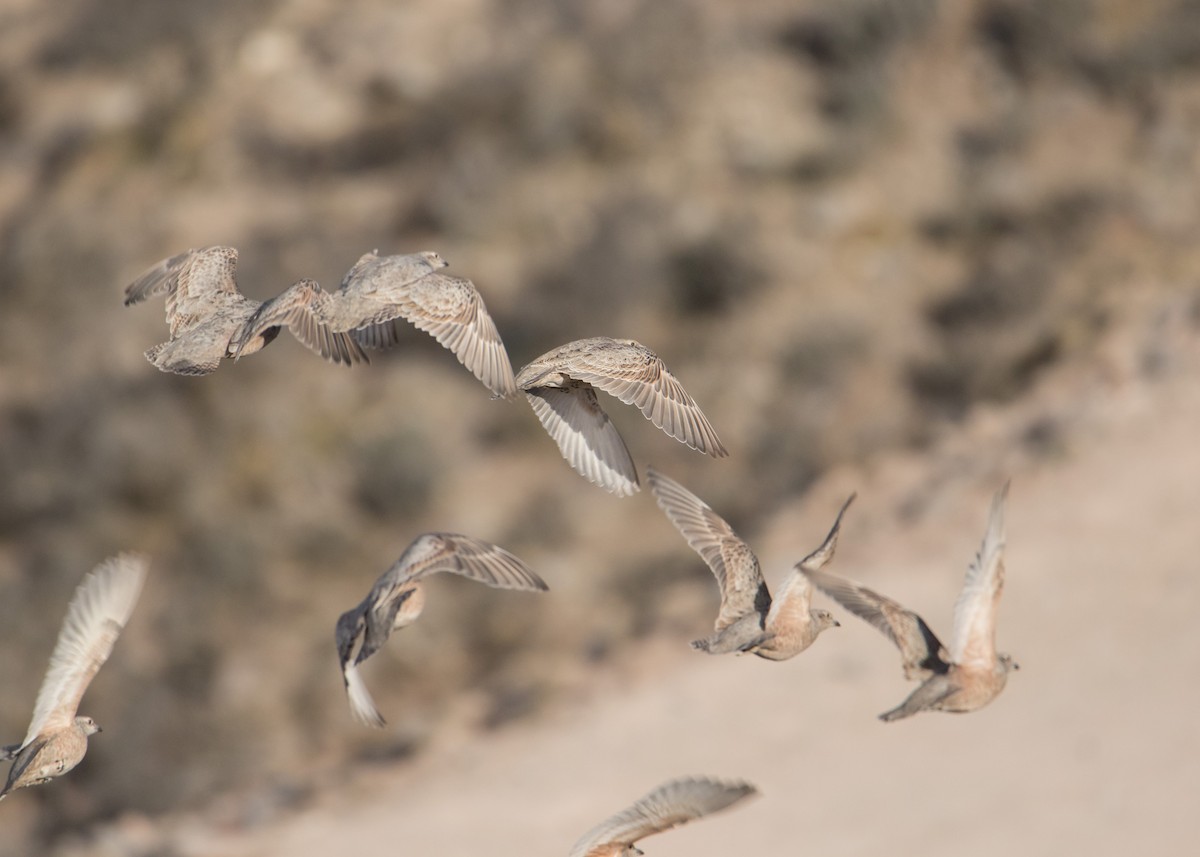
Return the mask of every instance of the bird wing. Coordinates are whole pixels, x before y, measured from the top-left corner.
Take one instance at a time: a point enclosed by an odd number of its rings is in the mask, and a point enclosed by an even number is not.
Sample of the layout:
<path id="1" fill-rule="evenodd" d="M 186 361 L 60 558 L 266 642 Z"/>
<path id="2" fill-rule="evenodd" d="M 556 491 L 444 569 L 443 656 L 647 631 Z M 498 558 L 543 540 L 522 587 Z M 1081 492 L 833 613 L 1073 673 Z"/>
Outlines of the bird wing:
<path id="1" fill-rule="evenodd" d="M 721 591 L 721 606 L 715 628 L 719 631 L 746 615 L 754 613 L 765 614 L 772 607 L 770 595 L 763 578 L 757 558 L 751 549 L 733 530 L 730 525 L 698 497 L 676 482 L 649 467 L 646 476 L 658 504 L 688 543 L 706 562 L 715 576 Z"/>
<path id="2" fill-rule="evenodd" d="M 581 349 L 565 355 L 561 371 L 571 377 L 588 383 L 628 404 L 638 407 L 653 424 L 671 436 L 697 450 L 716 457 L 726 457 L 728 453 L 707 418 L 660 358 L 649 349 L 637 343 L 611 340 L 607 347 L 596 349 Z"/>
<path id="3" fill-rule="evenodd" d="M 1009 486 L 1007 482 L 994 496 L 989 516 L 988 526 L 981 547 L 967 572 L 963 588 L 955 604 L 954 626 L 949 653 L 952 662 L 961 665 L 972 665 L 989 671 L 996 663 L 995 634 L 995 618 L 1004 583 L 1005 504 Z"/>
<path id="4" fill-rule="evenodd" d="M 236 248 L 225 246 L 215 246 L 197 250 L 191 250 L 162 261 L 146 272 L 126 289 L 126 306 L 161 293 L 166 293 L 166 318 L 172 338 L 202 322 L 213 314 L 224 299 L 241 297 L 235 276 L 238 254 Z"/>
<path id="5" fill-rule="evenodd" d="M 947 665 L 942 657 L 943 645 L 920 616 L 886 597 L 854 581 L 811 567 L 800 566 L 800 571 L 820 589 L 852 613 L 866 621 L 886 636 L 900 650 L 907 679 L 915 678 L 945 671 Z"/>
<path id="6" fill-rule="evenodd" d="M 311 279 L 304 279 L 297 282 L 276 297 L 263 303 L 235 333 L 229 342 L 229 349 L 236 359 L 248 343 L 272 328 L 285 326 L 305 346 L 331 362 L 348 365 L 370 360 L 351 334 L 333 332 L 325 322 L 327 308 L 334 298 Z"/>
<path id="7" fill-rule="evenodd" d="M 126 287 L 124 305 L 129 306 L 143 301 L 153 296 L 174 291 L 179 272 L 197 250 L 191 249 L 184 252 L 160 261 L 148 269 L 129 285 Z"/>
<path id="8" fill-rule="evenodd" d="M 72 598 L 35 705 L 32 719 L 23 746 L 27 745 L 45 731 L 65 727 L 73 722 L 80 701 L 93 677 L 107 659 L 120 632 L 128 620 L 139 595 L 147 568 L 146 559 L 132 554 L 121 554 L 102 563 L 86 576 Z"/>
<path id="9" fill-rule="evenodd" d="M 725 781 L 698 777 L 673 780 L 658 787 L 627 808 L 613 815 L 583 835 L 572 848 L 569 857 L 584 857 L 614 853 L 612 846 L 629 846 L 644 837 L 670 829 L 726 808 L 747 797 L 757 793 L 757 789 L 748 783 L 740 781 Z"/>
<path id="10" fill-rule="evenodd" d="M 454 353 L 458 360 L 497 396 L 507 398 L 515 396 L 516 388 L 511 364 L 494 322 L 474 284 L 468 279 L 431 272 L 388 297 L 392 302 L 393 318 L 401 317 L 432 336 L 442 345 Z M 389 347 L 396 339 L 393 321 L 389 319 L 368 325 L 355 333 L 356 340 L 368 347 Z"/>
<path id="11" fill-rule="evenodd" d="M 609 417 L 601 408 L 594 389 L 585 384 L 572 384 L 566 388 L 536 387 L 524 391 L 532 409 L 571 467 L 593 483 L 618 496 L 627 496 L 638 491 L 638 480 L 636 468 L 623 439 Z"/>
<path id="12" fill-rule="evenodd" d="M 839 510 L 834 523 L 821 545 L 803 559 L 790 571 L 772 603 L 766 621 L 767 628 L 773 627 L 782 614 L 805 616 L 808 612 L 811 604 L 812 584 L 803 572 L 807 569 L 819 570 L 831 560 L 835 552 L 841 524 L 845 512 L 857 495 L 852 493 Z"/>
<path id="13" fill-rule="evenodd" d="M 378 592 L 395 592 L 403 590 L 407 585 L 438 572 L 451 572 L 497 588 L 544 592 L 549 587 L 517 557 L 492 543 L 453 533 L 425 533 L 414 540 L 401 556 L 376 584 Z"/>

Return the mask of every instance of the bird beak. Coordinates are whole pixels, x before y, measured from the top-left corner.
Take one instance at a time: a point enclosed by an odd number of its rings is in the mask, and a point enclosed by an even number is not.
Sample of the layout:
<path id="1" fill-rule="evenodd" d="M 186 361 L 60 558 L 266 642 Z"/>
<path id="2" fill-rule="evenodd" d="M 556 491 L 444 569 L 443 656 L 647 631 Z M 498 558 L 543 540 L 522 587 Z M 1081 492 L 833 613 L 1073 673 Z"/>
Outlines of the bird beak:
<path id="1" fill-rule="evenodd" d="M 841 627 L 841 622 L 835 619 L 833 622 L 833 626 L 836 627 Z"/>

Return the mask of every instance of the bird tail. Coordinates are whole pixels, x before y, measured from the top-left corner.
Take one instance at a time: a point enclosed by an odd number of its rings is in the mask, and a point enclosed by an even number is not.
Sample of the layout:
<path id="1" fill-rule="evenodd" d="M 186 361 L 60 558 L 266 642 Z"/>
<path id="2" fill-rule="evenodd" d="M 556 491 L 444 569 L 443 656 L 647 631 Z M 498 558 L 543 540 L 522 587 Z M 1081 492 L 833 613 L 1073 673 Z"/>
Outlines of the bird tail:
<path id="1" fill-rule="evenodd" d="M 378 728 L 382 728 L 386 722 L 378 710 L 371 695 L 355 665 L 347 663 L 344 668 L 344 679 L 349 702 L 353 716 L 361 723 Z"/>

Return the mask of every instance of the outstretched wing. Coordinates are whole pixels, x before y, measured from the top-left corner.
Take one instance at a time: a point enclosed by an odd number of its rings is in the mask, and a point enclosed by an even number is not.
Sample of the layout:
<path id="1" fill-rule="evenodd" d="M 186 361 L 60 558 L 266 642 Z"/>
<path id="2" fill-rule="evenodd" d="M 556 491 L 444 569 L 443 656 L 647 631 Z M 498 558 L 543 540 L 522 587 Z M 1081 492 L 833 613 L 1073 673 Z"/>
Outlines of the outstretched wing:
<path id="1" fill-rule="evenodd" d="M 306 347 L 330 361 L 348 365 L 369 361 L 359 344 L 347 333 L 335 333 L 324 322 L 323 308 L 333 299 L 316 281 L 305 279 L 297 282 L 276 297 L 263 303 L 231 338 L 229 348 L 235 358 L 239 357 L 246 345 L 272 328 L 285 326 Z"/>
<path id="2" fill-rule="evenodd" d="M 1005 505 L 1009 485 L 1007 482 L 994 496 L 990 512 L 987 531 L 980 549 L 968 570 L 963 588 L 955 604 L 954 627 L 950 649 L 950 657 L 953 663 L 990 670 L 996 662 L 995 635 L 995 618 L 1004 583 Z"/>
<path id="3" fill-rule="evenodd" d="M 697 450 L 716 457 L 726 457 L 728 453 L 705 415 L 660 358 L 646 347 L 631 341 L 607 340 L 605 348 L 585 349 L 564 353 L 561 371 L 573 378 L 586 382 L 628 404 L 638 407 L 653 424 L 671 436 Z"/>
<path id="4" fill-rule="evenodd" d="M 658 504 L 688 543 L 706 562 L 716 578 L 721 591 L 721 607 L 715 626 L 718 632 L 741 618 L 752 613 L 766 614 L 771 606 L 771 599 L 756 557 L 751 549 L 732 529 L 728 523 L 699 498 L 675 481 L 649 467 L 646 476 Z"/>
<path id="5" fill-rule="evenodd" d="M 120 632 L 128 620 L 139 595 L 147 568 L 147 560 L 134 554 L 121 554 L 102 563 L 87 575 L 74 594 L 52 655 L 49 668 L 38 695 L 29 729 L 22 745 L 27 745 L 45 731 L 65 727 L 72 723 L 83 695 L 99 668 L 107 659 Z"/>
<path id="6" fill-rule="evenodd" d="M 125 305 L 130 305 L 159 294 L 166 294 L 166 316 L 172 339 L 181 331 L 194 327 L 214 312 L 222 295 L 226 298 L 240 296 L 236 282 L 237 249 L 229 246 L 215 246 L 197 250 L 190 250 L 160 262 L 144 273 L 126 289 Z"/>
<path id="7" fill-rule="evenodd" d="M 184 252 L 160 261 L 143 273 L 126 288 L 124 305 L 129 306 L 152 297 L 175 290 L 179 271 L 197 250 L 191 249 Z"/>
<path id="8" fill-rule="evenodd" d="M 621 854 L 620 850 L 647 836 L 670 829 L 726 808 L 758 791 L 755 787 L 743 781 L 724 781 L 708 778 L 681 778 L 663 784 L 627 808 L 605 820 L 582 836 L 571 849 L 570 857 L 585 857 Z"/>
<path id="9" fill-rule="evenodd" d="M 789 573 L 772 603 L 766 621 L 767 627 L 774 627 L 783 615 L 806 616 L 810 608 L 812 584 L 804 572 L 808 570 L 818 570 L 825 566 L 833 557 L 836 547 L 842 520 L 845 512 L 857 495 L 851 494 L 839 511 L 834 523 L 822 544 L 798 563 Z"/>
<path id="10" fill-rule="evenodd" d="M 924 678 L 934 673 L 944 673 L 948 667 L 942 656 L 943 645 L 920 616 L 886 597 L 854 581 L 815 568 L 802 566 L 799 570 L 820 589 L 852 613 L 866 621 L 889 638 L 901 653 L 906 679 Z"/>
<path id="11" fill-rule="evenodd" d="M 535 387 L 525 392 L 532 409 L 571 467 L 593 483 L 618 496 L 628 496 L 638 491 L 638 477 L 631 455 L 615 425 L 601 408 L 594 389 L 585 384 L 573 384 L 564 388 Z"/>
<path id="12" fill-rule="evenodd" d="M 544 591 L 548 589 L 546 583 L 526 566 L 524 562 L 504 549 L 486 541 L 451 533 L 427 533 L 418 537 L 376 584 L 376 591 L 394 591 L 437 572 L 448 572 L 458 574 L 496 588 L 521 590 Z"/>
<path id="13" fill-rule="evenodd" d="M 395 317 L 401 317 L 432 336 L 455 355 L 460 362 L 498 397 L 509 398 L 517 393 L 511 364 L 494 322 L 489 314 L 477 289 L 470 280 L 438 273 L 431 273 L 418 279 L 390 296 Z M 373 348 L 390 347 L 396 340 L 394 321 L 387 320 L 360 329 L 353 334 L 360 344 Z"/>

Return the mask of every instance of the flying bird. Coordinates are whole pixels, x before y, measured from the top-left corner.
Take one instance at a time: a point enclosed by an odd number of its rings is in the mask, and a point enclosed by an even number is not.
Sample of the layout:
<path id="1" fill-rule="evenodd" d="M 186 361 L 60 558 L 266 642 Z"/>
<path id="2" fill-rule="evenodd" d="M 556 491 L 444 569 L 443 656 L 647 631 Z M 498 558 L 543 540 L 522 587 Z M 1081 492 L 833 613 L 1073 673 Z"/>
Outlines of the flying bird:
<path id="1" fill-rule="evenodd" d="M 260 302 L 247 298 L 239 291 L 235 276 L 238 252 L 234 247 L 215 246 L 197 250 L 190 250 L 157 263 L 126 288 L 124 304 L 128 306 L 161 294 L 166 295 L 166 316 L 171 338 L 145 351 L 146 358 L 163 372 L 197 376 L 209 374 L 218 368 L 222 359 L 236 356 L 232 339 L 261 306 Z M 286 325 L 296 338 L 328 360 L 348 365 L 368 360 L 361 346 L 348 335 L 331 331 L 310 313 L 299 312 L 279 322 L 263 325 L 237 345 L 237 354 L 250 354 L 261 350 L 277 336 L 281 326 Z M 291 288 L 317 284 L 310 280 L 302 280 Z"/>
<path id="2" fill-rule="evenodd" d="M 791 658 L 808 648 L 822 631 L 840 625 L 828 611 L 811 607 L 812 587 L 804 572 L 821 568 L 833 558 L 843 514 L 856 496 L 852 494 L 842 506 L 832 527 L 821 546 L 799 562 L 787 576 L 778 597 L 772 599 L 754 552 L 711 507 L 678 483 L 650 468 L 647 477 L 658 504 L 694 550 L 703 558 L 712 571 L 721 590 L 721 604 L 713 636 L 692 642 L 693 648 L 713 654 L 749 652 L 766 659 L 779 661 Z"/>
<path id="3" fill-rule="evenodd" d="M 515 383 L 526 395 L 534 411 L 570 466 L 591 482 L 618 496 L 627 496 L 639 490 L 637 471 L 624 441 L 598 401 L 596 389 L 603 390 L 623 402 L 638 407 L 653 424 L 691 448 L 714 457 L 724 457 L 728 454 L 708 419 L 654 351 L 635 341 L 597 337 L 571 342 L 545 353 L 521 369 Z"/>
<path id="4" fill-rule="evenodd" d="M 73 769 L 85 756 L 89 736 L 102 730 L 90 716 L 77 716 L 78 706 L 90 682 L 107 659 L 139 596 L 147 566 L 143 558 L 130 554 L 121 554 L 102 563 L 86 576 L 73 596 L 36 701 L 29 729 L 22 743 L 0 748 L 0 759 L 14 759 L 0 798 L 15 790 L 44 783 Z"/>
<path id="5" fill-rule="evenodd" d="M 360 346 L 375 349 L 389 348 L 400 340 L 396 322 L 402 319 L 431 334 L 500 399 L 517 395 L 512 369 L 505 347 L 476 287 L 469 279 L 439 273 L 448 263 L 436 252 L 426 251 L 412 254 L 380 257 L 375 251 L 363 255 L 347 273 L 336 291 L 328 292 L 312 281 L 301 281 L 266 303 L 238 330 L 231 347 L 236 357 L 270 327 L 293 323 L 311 316 L 330 331 L 349 334 Z"/>
<path id="6" fill-rule="evenodd" d="M 426 533 L 415 539 L 395 563 L 377 581 L 362 603 L 338 617 L 335 638 L 349 704 L 354 718 L 367 725 L 382 727 L 385 722 L 358 672 L 359 665 L 382 647 L 392 632 L 414 622 L 422 611 L 426 599 L 421 580 L 437 572 L 452 572 L 496 588 L 545 592 L 549 587 L 516 556 L 491 543 L 452 533 Z"/>
<path id="7" fill-rule="evenodd" d="M 1009 671 L 1020 668 L 1008 654 L 997 654 L 995 643 L 996 612 L 1004 585 L 1005 505 L 1009 485 L 1005 484 L 993 499 L 986 534 L 974 561 L 970 564 L 962 591 L 956 601 L 952 642 L 947 649 L 918 614 L 856 582 L 814 568 L 804 571 L 816 586 L 847 609 L 885 634 L 900 651 L 906 679 L 923 682 L 901 705 L 879 716 L 885 723 L 928 710 L 962 713 L 976 710 L 990 703 L 1004 689 Z"/>
<path id="8" fill-rule="evenodd" d="M 658 787 L 628 807 L 602 822 L 582 836 L 572 848 L 569 857 L 633 857 L 644 853 L 633 844 L 647 836 L 665 831 L 721 810 L 758 793 L 754 786 L 742 781 L 726 781 L 701 777 L 675 779 Z"/>

